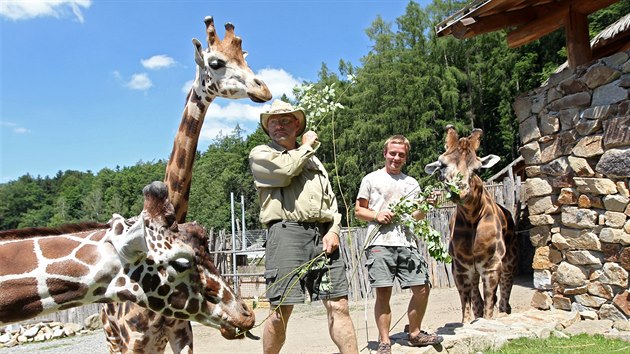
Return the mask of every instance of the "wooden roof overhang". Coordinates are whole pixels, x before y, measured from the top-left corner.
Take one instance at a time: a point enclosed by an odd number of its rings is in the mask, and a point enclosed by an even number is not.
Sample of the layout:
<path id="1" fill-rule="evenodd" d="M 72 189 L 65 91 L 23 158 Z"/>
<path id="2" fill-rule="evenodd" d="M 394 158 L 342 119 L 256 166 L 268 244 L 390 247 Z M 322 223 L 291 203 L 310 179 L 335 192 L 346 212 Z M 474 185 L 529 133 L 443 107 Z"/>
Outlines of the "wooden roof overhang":
<path id="1" fill-rule="evenodd" d="M 486 33 L 505 29 L 509 30 L 507 37 L 508 47 L 515 48 L 538 39 L 560 28 L 565 28 L 569 66 L 573 68 L 594 59 L 590 44 L 587 15 L 617 2 L 619 0 L 476 0 L 435 26 L 437 37 L 452 35 L 459 39 L 469 38 Z"/>

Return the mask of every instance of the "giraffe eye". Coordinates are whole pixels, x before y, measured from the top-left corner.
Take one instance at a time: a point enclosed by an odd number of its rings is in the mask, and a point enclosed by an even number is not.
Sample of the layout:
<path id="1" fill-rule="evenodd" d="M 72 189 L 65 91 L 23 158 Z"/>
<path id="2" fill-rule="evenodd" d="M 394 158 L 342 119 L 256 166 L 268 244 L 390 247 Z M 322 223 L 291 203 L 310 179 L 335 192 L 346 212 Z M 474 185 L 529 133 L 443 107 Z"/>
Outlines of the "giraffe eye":
<path id="1" fill-rule="evenodd" d="M 191 268 L 191 263 L 188 259 L 184 258 L 179 258 L 175 260 L 170 262 L 170 265 L 179 273 L 185 272 L 186 271 Z"/>
<path id="2" fill-rule="evenodd" d="M 223 68 L 226 66 L 226 62 L 224 60 L 218 59 L 216 59 L 209 62 L 209 65 L 211 69 L 216 70 Z"/>

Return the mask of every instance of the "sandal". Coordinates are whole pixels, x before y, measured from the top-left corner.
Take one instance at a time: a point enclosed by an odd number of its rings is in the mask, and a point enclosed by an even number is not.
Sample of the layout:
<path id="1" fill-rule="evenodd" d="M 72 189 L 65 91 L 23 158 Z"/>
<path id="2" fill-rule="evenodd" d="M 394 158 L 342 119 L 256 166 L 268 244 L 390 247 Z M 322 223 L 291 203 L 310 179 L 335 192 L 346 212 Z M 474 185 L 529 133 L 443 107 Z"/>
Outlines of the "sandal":
<path id="1" fill-rule="evenodd" d="M 391 344 L 389 343 L 384 343 L 380 342 L 377 350 L 377 354 L 391 354 Z"/>
<path id="2" fill-rule="evenodd" d="M 435 333 L 429 333 L 422 331 L 416 336 L 409 335 L 408 340 L 410 346 L 420 346 L 435 345 L 440 343 L 443 341 L 443 337 L 438 335 Z"/>

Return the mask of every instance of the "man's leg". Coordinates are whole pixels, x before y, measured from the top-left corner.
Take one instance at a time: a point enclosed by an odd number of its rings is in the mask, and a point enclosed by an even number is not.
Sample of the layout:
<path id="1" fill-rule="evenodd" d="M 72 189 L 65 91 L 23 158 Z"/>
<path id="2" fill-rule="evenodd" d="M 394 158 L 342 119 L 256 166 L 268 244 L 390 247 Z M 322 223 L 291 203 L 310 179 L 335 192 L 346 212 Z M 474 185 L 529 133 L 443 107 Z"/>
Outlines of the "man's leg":
<path id="1" fill-rule="evenodd" d="M 421 328 L 421 324 L 427 308 L 430 289 L 430 285 L 426 284 L 425 285 L 411 286 L 412 296 L 409 303 L 407 311 L 409 323 L 409 336 L 417 336 L 420 332 Z"/>
<path id="2" fill-rule="evenodd" d="M 338 348 L 341 354 L 354 354 L 358 353 L 358 347 L 356 335 L 352 320 L 350 316 L 349 306 L 347 297 L 342 297 L 332 300 L 322 300 L 323 303 L 327 310 L 328 318 L 328 327 L 331 338 Z"/>
<path id="3" fill-rule="evenodd" d="M 390 343 L 389 334 L 389 328 L 391 324 L 391 315 L 390 300 L 392 291 L 392 287 L 380 287 L 378 288 L 374 288 L 376 293 L 376 297 L 374 311 L 376 323 L 381 343 Z"/>
<path id="4" fill-rule="evenodd" d="M 286 330 L 289 318 L 293 309 L 293 305 L 282 305 L 274 311 L 266 322 L 263 333 L 263 353 L 268 354 L 275 354 L 279 353 L 286 339 Z"/>

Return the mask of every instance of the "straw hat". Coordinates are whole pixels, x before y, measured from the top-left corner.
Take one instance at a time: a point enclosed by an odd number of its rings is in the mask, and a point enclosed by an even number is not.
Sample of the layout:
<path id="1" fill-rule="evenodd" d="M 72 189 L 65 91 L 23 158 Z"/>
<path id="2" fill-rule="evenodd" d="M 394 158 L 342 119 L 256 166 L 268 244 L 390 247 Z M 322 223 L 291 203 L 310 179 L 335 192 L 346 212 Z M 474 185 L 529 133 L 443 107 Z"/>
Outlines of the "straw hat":
<path id="1" fill-rule="evenodd" d="M 299 122 L 296 136 L 300 136 L 304 132 L 306 125 L 306 120 L 304 111 L 300 109 L 296 109 L 290 104 L 280 100 L 276 99 L 272 103 L 271 107 L 269 111 L 265 113 L 261 113 L 260 118 L 261 125 L 264 131 L 269 135 L 268 128 L 268 121 L 270 117 L 280 115 L 293 115 Z"/>

